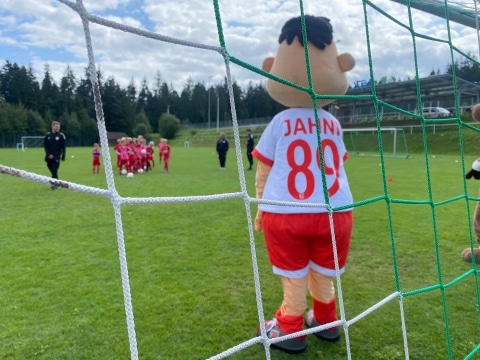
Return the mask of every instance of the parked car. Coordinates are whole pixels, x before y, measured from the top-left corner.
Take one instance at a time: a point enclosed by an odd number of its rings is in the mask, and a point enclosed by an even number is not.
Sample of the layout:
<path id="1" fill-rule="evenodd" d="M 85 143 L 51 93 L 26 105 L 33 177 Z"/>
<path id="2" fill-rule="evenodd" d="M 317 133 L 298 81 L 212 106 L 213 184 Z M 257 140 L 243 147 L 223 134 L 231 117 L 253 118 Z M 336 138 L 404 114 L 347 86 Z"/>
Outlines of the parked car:
<path id="1" fill-rule="evenodd" d="M 422 109 L 424 118 L 426 118 L 447 117 L 451 115 L 450 111 L 442 107 L 423 107 Z"/>

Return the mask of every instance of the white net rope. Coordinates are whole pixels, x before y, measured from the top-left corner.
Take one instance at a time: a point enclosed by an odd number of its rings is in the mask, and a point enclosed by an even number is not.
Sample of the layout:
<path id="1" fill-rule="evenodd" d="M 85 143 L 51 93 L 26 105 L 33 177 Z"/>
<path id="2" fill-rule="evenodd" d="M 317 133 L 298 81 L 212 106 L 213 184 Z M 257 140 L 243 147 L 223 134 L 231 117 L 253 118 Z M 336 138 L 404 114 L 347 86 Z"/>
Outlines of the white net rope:
<path id="1" fill-rule="evenodd" d="M 109 199 L 113 205 L 123 293 L 131 359 L 135 360 L 139 358 L 130 284 L 123 230 L 121 206 L 127 204 L 145 204 L 203 202 L 239 198 L 244 201 L 248 226 L 254 284 L 258 315 L 262 335 L 250 339 L 210 358 L 211 359 L 223 359 L 255 344 L 263 343 L 266 359 L 270 359 L 270 344 L 300 336 L 306 335 L 339 325 L 344 328 L 347 357 L 351 359 L 350 339 L 348 333 L 348 327 L 393 300 L 399 301 L 405 352 L 405 358 L 409 357 L 402 298 L 401 292 L 394 292 L 350 320 L 346 319 L 333 224 L 332 210 L 329 205 L 324 205 L 330 213 L 330 226 L 333 242 L 335 267 L 336 271 L 337 299 L 339 303 L 340 318 L 338 321 L 274 339 L 269 339 L 266 334 L 260 283 L 252 218 L 250 207 L 253 204 L 264 203 L 318 208 L 319 204 L 307 203 L 300 205 L 296 203 L 266 201 L 253 198 L 248 195 L 244 171 L 239 131 L 236 114 L 229 57 L 224 48 L 191 42 L 158 34 L 118 23 L 90 14 L 84 6 L 82 0 L 71 1 L 65 0 L 56 0 L 77 12 L 82 21 L 85 37 L 88 56 L 88 68 L 92 87 L 99 132 L 100 142 L 102 149 L 108 149 L 108 142 L 99 84 L 96 72 L 96 66 L 89 25 L 93 23 L 155 40 L 217 52 L 224 59 L 226 76 L 231 109 L 238 176 L 241 192 L 199 196 L 159 197 L 121 197 L 116 189 L 113 169 L 109 151 L 103 151 L 107 186 L 107 190 L 103 189 L 51 178 L 0 164 L 0 173 L 83 193 L 101 196 Z"/>

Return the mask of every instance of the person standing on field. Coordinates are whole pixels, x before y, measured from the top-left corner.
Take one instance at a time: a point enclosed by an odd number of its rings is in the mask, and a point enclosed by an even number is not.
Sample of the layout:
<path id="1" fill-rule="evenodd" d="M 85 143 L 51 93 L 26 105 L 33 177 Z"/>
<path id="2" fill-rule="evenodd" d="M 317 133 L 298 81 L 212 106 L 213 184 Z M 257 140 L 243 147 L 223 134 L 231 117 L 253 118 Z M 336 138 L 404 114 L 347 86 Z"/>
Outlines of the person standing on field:
<path id="1" fill-rule="evenodd" d="M 150 141 L 147 150 L 147 170 L 152 170 L 155 164 L 154 159 L 155 148 L 154 143 L 153 141 Z"/>
<path id="2" fill-rule="evenodd" d="M 162 162 L 163 152 L 162 152 L 164 144 L 164 138 L 160 138 L 160 140 L 158 144 L 159 156 L 159 164 L 163 163 Z"/>
<path id="3" fill-rule="evenodd" d="M 169 169 L 169 160 L 171 152 L 171 149 L 169 144 L 168 146 L 168 141 L 165 137 L 163 140 L 162 138 L 162 156 L 164 161 L 164 165 L 163 172 L 168 173 Z"/>
<path id="4" fill-rule="evenodd" d="M 225 133 L 221 132 L 223 133 L 220 133 L 220 137 L 217 142 L 216 147 L 216 149 L 218 156 L 220 164 L 220 168 L 221 170 L 225 170 L 226 156 L 229 149 L 229 143 L 228 141 L 225 137 Z"/>
<path id="5" fill-rule="evenodd" d="M 99 173 L 99 169 L 101 165 L 100 156 L 101 158 L 101 150 L 98 143 L 95 143 L 92 152 L 92 168 L 93 174 L 97 173 L 98 174 Z"/>
<path id="6" fill-rule="evenodd" d="M 64 134 L 60 132 L 60 123 L 57 121 L 53 121 L 51 124 L 51 131 L 46 134 L 44 138 L 45 161 L 53 179 L 58 179 L 58 170 L 60 166 L 60 160 L 65 162 L 66 150 L 66 139 Z M 54 190 L 58 187 L 52 184 L 51 188 Z"/>
<path id="7" fill-rule="evenodd" d="M 247 129 L 246 131 L 247 135 L 247 140 L 246 144 L 247 148 L 247 156 L 249 163 L 249 168 L 246 170 L 252 170 L 253 166 L 253 157 L 252 152 L 254 149 L 254 138 L 251 132 L 251 129 Z"/>

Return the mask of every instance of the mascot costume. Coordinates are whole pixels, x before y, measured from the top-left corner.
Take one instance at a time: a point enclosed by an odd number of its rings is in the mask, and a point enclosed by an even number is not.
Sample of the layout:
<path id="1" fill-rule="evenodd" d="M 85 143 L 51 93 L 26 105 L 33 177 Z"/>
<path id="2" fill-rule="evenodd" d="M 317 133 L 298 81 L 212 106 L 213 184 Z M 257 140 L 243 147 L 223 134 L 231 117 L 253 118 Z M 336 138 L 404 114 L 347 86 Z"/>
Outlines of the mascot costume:
<path id="1" fill-rule="evenodd" d="M 473 222 L 474 226 L 474 230 L 476 237 L 477 241 L 480 245 L 480 202 L 478 202 L 474 212 Z M 480 181 L 480 159 L 478 159 L 473 162 L 472 167 L 466 174 L 466 179 L 473 178 Z M 480 121 L 480 104 L 473 106 L 472 113 L 473 120 Z M 473 261 L 472 260 L 471 248 L 467 248 L 462 251 L 462 256 L 465 261 L 469 262 Z M 474 256 L 476 264 L 480 264 L 480 248 L 473 248 Z"/>
<path id="2" fill-rule="evenodd" d="M 332 242 L 332 232 L 324 188 L 328 191 L 330 207 L 346 207 L 333 213 L 333 227 L 340 273 L 343 273 L 349 249 L 353 222 L 352 209 L 348 207 L 353 201 L 344 167 L 347 154 L 339 121 L 330 113 L 322 109 L 335 99 L 317 99 L 315 95 L 344 95 L 348 87 L 345 73 L 354 67 L 354 58 L 348 53 L 338 54 L 333 38 L 332 27 L 328 18 L 306 15 L 305 20 L 307 43 L 303 42 L 301 17 L 293 18 L 286 22 L 281 31 L 276 56 L 265 59 L 261 68 L 273 75 L 309 89 L 305 51 L 308 46 L 311 82 L 315 94 L 303 91 L 271 79 L 267 79 L 267 91 L 272 98 L 288 108 L 275 116 L 266 128 L 253 152 L 253 156 L 258 160 L 255 183 L 257 199 L 300 203 L 319 204 L 312 207 L 260 203 L 255 221 L 255 231 L 263 231 L 268 254 L 274 273 L 280 276 L 283 290 L 283 301 L 277 310 L 274 319 L 265 322 L 266 334 L 271 339 L 303 330 L 304 326 L 311 328 L 337 321 L 335 292 L 333 280 L 336 275 Z M 302 336 L 271 344 L 276 348 L 291 353 L 299 353 L 307 348 L 306 336 Z M 340 337 L 339 329 L 333 325 L 314 334 L 323 341 L 338 341 Z M 323 184 L 318 145 L 318 130 L 320 133 L 326 184 Z M 312 298 L 312 307 L 307 313 L 307 290 Z M 314 113 L 314 101 L 317 109 L 317 122 Z"/>

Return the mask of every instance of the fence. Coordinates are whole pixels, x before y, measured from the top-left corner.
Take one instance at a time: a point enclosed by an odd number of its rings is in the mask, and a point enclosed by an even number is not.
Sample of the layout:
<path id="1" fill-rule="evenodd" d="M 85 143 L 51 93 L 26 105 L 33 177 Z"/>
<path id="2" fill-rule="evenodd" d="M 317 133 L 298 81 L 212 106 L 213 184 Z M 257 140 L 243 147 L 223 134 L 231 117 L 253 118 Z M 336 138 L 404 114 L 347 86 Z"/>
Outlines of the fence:
<path id="1" fill-rule="evenodd" d="M 0 148 L 16 148 L 17 144 L 22 142 L 21 141 L 22 136 L 39 136 L 37 133 L 37 135 L 26 133 L 4 133 L 0 135 Z M 67 135 L 67 147 L 73 147 L 92 146 L 97 140 L 94 136 L 90 136 L 68 137 Z"/>
<path id="2" fill-rule="evenodd" d="M 209 125 L 208 123 L 184 124 L 182 125 L 182 129 L 186 130 L 197 129 L 208 130 L 206 129 L 218 130 L 224 128 L 232 128 L 232 123 L 230 119 L 229 121 L 213 122 Z M 258 117 L 260 118 L 255 118 L 241 119 L 237 120 L 239 127 L 246 128 L 246 127 L 255 128 L 261 126 L 266 126 L 271 119 L 271 117 Z"/>
<path id="3" fill-rule="evenodd" d="M 20 143 L 22 136 L 35 136 L 27 133 L 4 133 L 0 135 L 0 148 L 16 148 L 17 143 Z M 74 147 L 91 146 L 99 140 L 93 136 L 87 136 L 71 137 L 67 136 L 67 147 Z M 252 130 L 259 128 L 265 127 L 272 118 L 262 117 L 260 118 L 254 118 L 238 120 L 239 127 L 244 128 L 252 128 Z M 452 122 L 453 123 L 427 124 L 426 126 L 427 132 L 430 132 L 434 134 L 438 131 L 455 129 L 458 125 Z M 397 125 L 389 122 L 388 127 L 394 127 L 400 129 L 404 129 L 405 133 L 411 134 L 421 131 L 421 125 Z M 202 123 L 200 124 L 191 124 L 182 126 L 184 130 L 208 130 L 208 123 Z M 219 131 L 222 129 L 231 128 L 232 124 L 231 121 L 223 121 L 210 128 Z M 373 123 L 362 123 L 360 124 L 355 124 L 357 128 L 362 126 L 360 125 L 369 125 L 368 128 L 376 125 Z M 476 122 L 472 122 L 468 124 L 474 127 L 480 127 L 480 123 Z"/>

